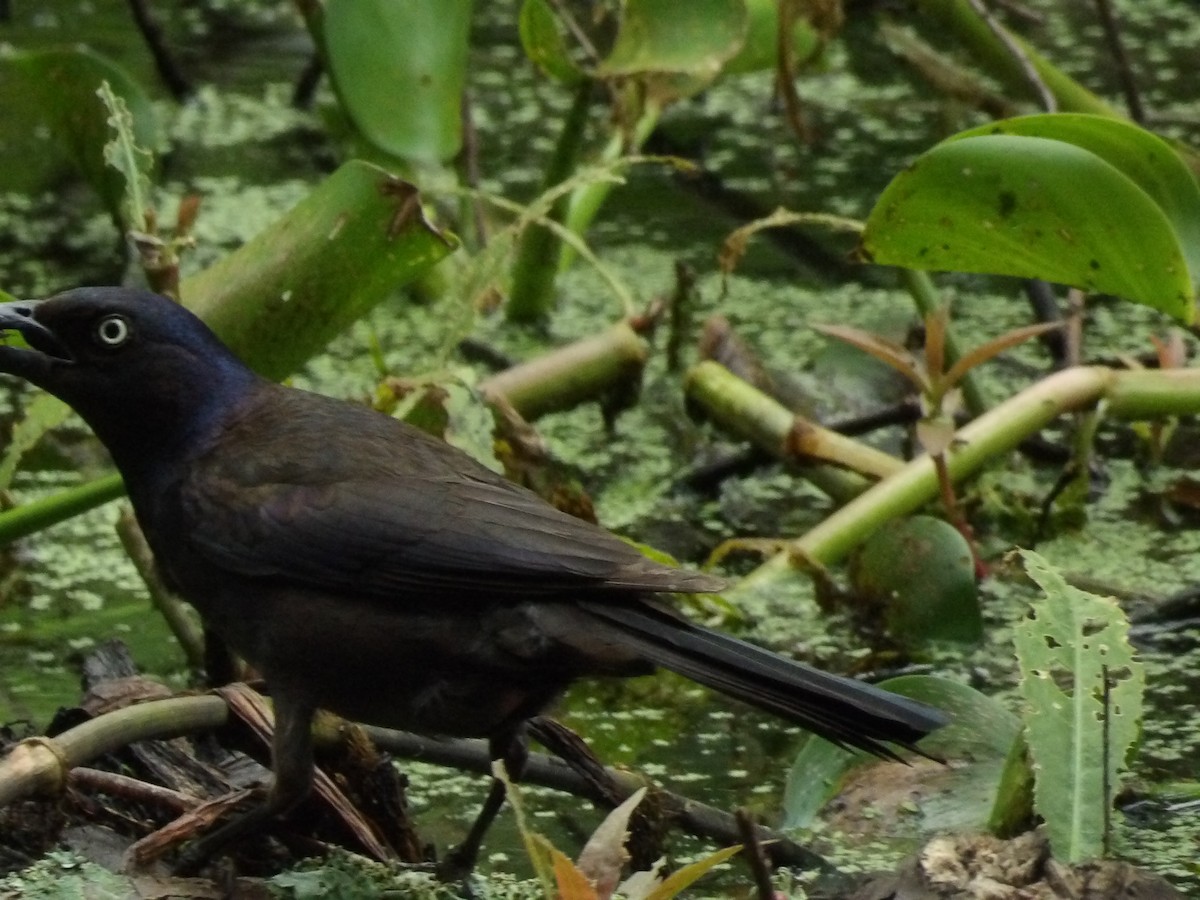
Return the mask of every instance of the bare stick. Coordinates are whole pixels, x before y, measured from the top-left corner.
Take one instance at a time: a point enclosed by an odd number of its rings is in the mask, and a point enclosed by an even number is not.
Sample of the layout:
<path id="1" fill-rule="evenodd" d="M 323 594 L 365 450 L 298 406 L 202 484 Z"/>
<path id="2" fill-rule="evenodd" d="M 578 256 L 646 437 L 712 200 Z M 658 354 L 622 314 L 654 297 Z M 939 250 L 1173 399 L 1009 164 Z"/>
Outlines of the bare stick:
<path id="1" fill-rule="evenodd" d="M 995 19 L 982 0 L 968 0 L 969 5 L 980 17 L 1017 62 L 1029 84 L 1039 97 L 1046 112 L 1056 112 L 1058 107 L 1057 99 L 1041 77 L 1029 57 L 1002 24 Z"/>

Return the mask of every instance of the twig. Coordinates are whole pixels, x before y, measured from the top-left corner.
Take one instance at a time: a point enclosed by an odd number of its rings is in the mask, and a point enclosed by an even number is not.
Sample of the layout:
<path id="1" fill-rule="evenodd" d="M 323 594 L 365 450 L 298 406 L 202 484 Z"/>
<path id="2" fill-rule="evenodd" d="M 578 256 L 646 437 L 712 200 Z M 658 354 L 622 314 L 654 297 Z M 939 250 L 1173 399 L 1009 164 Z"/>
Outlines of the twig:
<path id="1" fill-rule="evenodd" d="M 126 506 L 122 511 L 115 528 L 123 546 L 145 584 L 154 607 L 158 609 L 181 645 L 190 666 L 196 669 L 205 668 L 205 643 L 202 630 L 188 612 L 184 602 L 166 587 L 155 565 L 153 554 L 141 531 L 131 510 Z"/>
<path id="2" fill-rule="evenodd" d="M 550 0 L 552 6 L 556 15 L 575 39 L 592 65 L 598 64 L 600 60 L 600 55 L 589 37 L 576 20 L 565 3 L 560 0 Z"/>
<path id="3" fill-rule="evenodd" d="M 69 772 L 68 781 L 71 786 L 95 793 L 102 793 L 132 802 L 156 806 L 176 815 L 192 810 L 200 806 L 202 801 L 185 793 L 147 782 L 129 776 L 87 767 L 77 767 Z"/>
<path id="4" fill-rule="evenodd" d="M 19 742 L 0 758 L 0 807 L 29 795 L 59 792 L 71 769 L 139 740 L 176 737 L 222 727 L 230 719 L 230 708 L 223 697 L 208 695 L 155 700 L 123 708 L 88 721 L 53 738 L 35 737 Z M 563 761 L 540 754 L 532 754 L 521 780 L 606 803 L 606 797 L 624 799 L 646 784 L 635 775 L 607 767 L 597 770 L 586 764 L 586 777 Z M 367 725 L 361 728 L 379 747 L 401 757 L 421 760 L 483 774 L 491 774 L 491 760 L 486 741 L 470 739 L 441 740 Z M 677 794 L 660 790 L 657 795 L 681 829 L 724 846 L 739 841 L 734 816 Z M 755 832 L 760 842 L 770 842 L 770 856 L 776 865 L 809 869 L 828 869 L 828 864 L 818 855 L 781 834 L 758 826 Z M 319 717 L 314 736 L 319 746 L 342 742 L 344 724 L 329 725 L 336 717 Z"/>
<path id="5" fill-rule="evenodd" d="M 759 900 L 774 900 L 775 892 L 771 880 L 765 852 L 757 836 L 755 825 L 748 811 L 740 807 L 735 814 L 744 849 L 743 855 L 753 875 Z"/>
<path id="6" fill-rule="evenodd" d="M 161 28 L 150 12 L 146 0 L 129 0 L 130 9 L 136 24 L 154 60 L 157 71 L 174 98 L 181 103 L 186 100 L 193 94 L 193 87 L 176 64 L 165 43 Z"/>
<path id="7" fill-rule="evenodd" d="M 297 78 L 293 91 L 291 102 L 294 108 L 304 110 L 311 108 L 317 88 L 324 72 L 324 64 L 320 53 L 314 51 Z"/>
<path id="8" fill-rule="evenodd" d="M 637 775 L 607 767 L 602 770 L 606 780 L 598 785 L 594 771 L 582 774 L 560 759 L 533 752 L 522 775 L 522 782 L 550 788 L 614 806 L 646 785 Z M 483 774 L 491 774 L 492 766 L 486 741 L 475 739 L 439 739 L 364 725 L 364 730 L 377 746 L 400 757 L 421 760 Z M 659 801 L 682 830 L 724 846 L 739 842 L 738 826 L 733 815 L 672 792 L 656 788 Z M 772 862 L 778 866 L 826 870 L 829 864 L 814 852 L 796 843 L 783 834 L 761 826 L 754 826 L 757 840 L 768 844 Z"/>
<path id="9" fill-rule="evenodd" d="M 1131 119 L 1139 124 L 1145 125 L 1145 110 L 1124 46 L 1110 0 L 1093 0 L 1104 32 L 1106 42 L 1116 67 L 1116 74 L 1125 98 L 1126 105 Z"/>
<path id="10" fill-rule="evenodd" d="M 1025 52 L 1004 27 L 992 15 L 982 0 L 967 0 L 971 7 L 1004 46 L 1018 64 L 1029 84 L 1040 98 L 1043 107 L 1048 113 L 1057 111 L 1058 103 L 1054 93 L 1050 90 Z"/>

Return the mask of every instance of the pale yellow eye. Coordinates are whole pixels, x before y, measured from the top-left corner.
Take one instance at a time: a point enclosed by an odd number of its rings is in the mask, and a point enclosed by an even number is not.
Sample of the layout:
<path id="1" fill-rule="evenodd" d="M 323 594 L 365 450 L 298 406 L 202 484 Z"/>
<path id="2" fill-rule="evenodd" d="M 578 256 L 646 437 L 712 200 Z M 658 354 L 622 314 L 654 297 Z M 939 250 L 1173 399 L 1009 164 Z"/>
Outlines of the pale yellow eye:
<path id="1" fill-rule="evenodd" d="M 121 315 L 114 314 L 105 317 L 96 325 L 95 336 L 99 343 L 110 348 L 116 348 L 121 346 L 129 339 L 131 331 L 128 321 Z"/>

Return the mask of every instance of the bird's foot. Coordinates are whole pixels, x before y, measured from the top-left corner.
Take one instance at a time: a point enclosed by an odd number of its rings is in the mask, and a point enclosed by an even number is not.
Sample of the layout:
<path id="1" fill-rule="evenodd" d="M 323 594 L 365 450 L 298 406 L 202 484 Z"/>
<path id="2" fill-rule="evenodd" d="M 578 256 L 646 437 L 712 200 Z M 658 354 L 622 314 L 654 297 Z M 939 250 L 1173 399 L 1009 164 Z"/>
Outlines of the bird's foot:
<path id="1" fill-rule="evenodd" d="M 471 898 L 475 896 L 471 882 L 477 860 L 477 852 L 472 852 L 472 848 L 466 845 L 460 845 L 449 851 L 435 866 L 434 873 L 438 880 L 444 883 L 457 885 L 463 897 Z"/>

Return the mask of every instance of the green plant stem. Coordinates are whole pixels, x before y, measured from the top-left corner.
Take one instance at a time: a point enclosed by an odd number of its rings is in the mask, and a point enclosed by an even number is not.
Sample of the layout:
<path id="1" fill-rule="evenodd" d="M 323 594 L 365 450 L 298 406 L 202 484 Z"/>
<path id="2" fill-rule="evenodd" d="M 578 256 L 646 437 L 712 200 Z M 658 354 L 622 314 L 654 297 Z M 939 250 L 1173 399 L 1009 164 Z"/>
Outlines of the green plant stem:
<path id="1" fill-rule="evenodd" d="M 569 231 L 577 235 L 582 235 L 590 225 L 614 186 L 611 182 L 593 182 L 574 191 L 571 195 L 564 224 Z M 600 164 L 610 163 L 629 153 L 636 153 L 644 144 L 656 126 L 662 111 L 656 104 L 648 103 L 635 124 L 629 142 L 619 131 L 612 136 L 600 155 Z M 558 261 L 559 271 L 565 270 L 573 262 L 576 251 L 568 245 L 564 245 Z"/>
<path id="2" fill-rule="evenodd" d="M 625 382 L 640 377 L 648 354 L 645 342 L 625 320 L 595 336 L 577 341 L 491 376 L 478 386 L 484 397 L 502 396 L 526 420 L 531 421 L 547 413 L 571 408 L 587 400 L 597 399 Z"/>
<path id="3" fill-rule="evenodd" d="M 0 545 L 5 545 L 124 495 L 124 485 L 120 476 L 114 473 L 42 499 L 30 502 L 0 513 Z"/>
<path id="4" fill-rule="evenodd" d="M 1019 61 L 971 7 L 967 0 L 917 0 L 917 12 L 931 30 L 954 37 L 964 46 L 974 61 L 987 72 L 1001 81 L 1012 94 L 1033 101 L 1039 100 Z M 1057 101 L 1060 111 L 1089 113 L 1117 118 L 1124 118 L 1116 109 L 1061 71 L 1016 35 L 1011 36 Z"/>
<path id="5" fill-rule="evenodd" d="M 107 713 L 51 738 L 35 738 L 19 742 L 0 761 L 0 808 L 20 798 L 38 793 L 52 793 L 61 790 L 70 769 L 137 741 L 173 737 L 220 727 L 228 717 L 227 704 L 217 696 L 197 697 L 181 697 L 137 704 Z"/>
<path id="6" fill-rule="evenodd" d="M 902 268 L 899 270 L 905 287 L 911 295 L 918 310 L 924 319 L 941 306 L 943 301 L 927 272 Z M 988 409 L 989 403 L 973 372 L 967 371 L 959 381 L 964 404 L 973 417 L 981 415 Z M 948 369 L 962 356 L 953 332 L 948 325 L 944 338 L 944 369 Z"/>
<path id="7" fill-rule="evenodd" d="M 979 470 L 984 464 L 1014 449 L 1022 439 L 1036 432 L 1064 412 L 1082 410 L 1106 398 L 1110 417 L 1138 419 L 1200 411 L 1200 369 L 1116 371 L 1102 367 L 1074 367 L 1049 376 L 960 429 L 947 456 L 947 469 L 956 483 Z M 938 479 L 933 461 L 926 454 L 907 464 L 903 469 L 870 488 L 742 580 L 737 589 L 749 589 L 778 577 L 791 568 L 790 559 L 808 557 L 828 566 L 838 562 L 879 527 L 897 517 L 911 513 L 938 495 Z"/>
<path id="8" fill-rule="evenodd" d="M 799 416 L 715 361 L 706 360 L 693 367 L 686 378 L 685 389 L 689 400 L 697 404 L 721 427 L 748 440 L 774 457 L 785 461 L 806 463 L 813 460 L 834 464 L 855 473 L 873 478 L 884 478 L 902 469 L 903 463 L 891 456 L 853 439 L 824 428 Z M 861 489 L 863 482 L 856 477 L 853 484 Z"/>
<path id="9" fill-rule="evenodd" d="M 532 223 L 523 231 L 513 268 L 511 288 L 505 310 L 509 321 L 525 323 L 544 321 L 552 310 L 554 298 L 553 292 L 558 259 L 562 251 L 562 242 L 551 230 L 540 224 Z M 543 181 L 543 191 L 568 178 L 575 171 L 583 144 L 594 85 L 592 79 L 584 79 L 577 87 L 572 107 L 564 120 L 556 147 Z M 550 219 L 561 222 L 566 217 L 570 203 L 570 194 L 557 199 L 549 215 Z"/>

